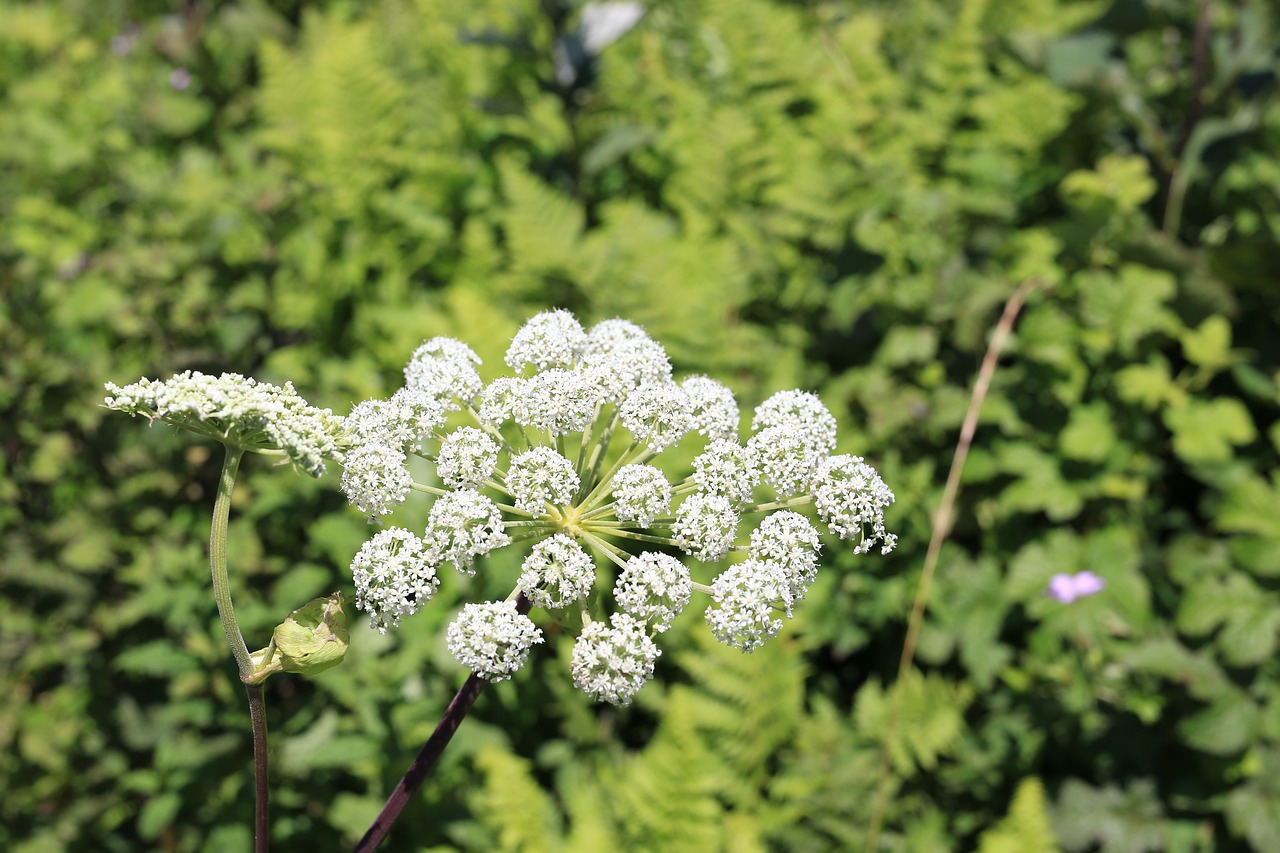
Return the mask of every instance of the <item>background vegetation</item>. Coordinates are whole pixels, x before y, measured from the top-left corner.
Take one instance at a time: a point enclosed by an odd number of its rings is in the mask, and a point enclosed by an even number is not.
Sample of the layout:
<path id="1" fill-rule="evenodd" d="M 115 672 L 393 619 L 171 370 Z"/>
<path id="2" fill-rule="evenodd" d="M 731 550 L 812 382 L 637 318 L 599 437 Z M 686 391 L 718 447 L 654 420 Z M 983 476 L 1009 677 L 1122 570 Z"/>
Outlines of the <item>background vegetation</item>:
<path id="1" fill-rule="evenodd" d="M 595 707 L 571 688 L 562 636 L 514 681 L 488 691 L 391 839 L 392 850 L 862 850 L 888 737 L 884 850 L 1267 850 L 1280 838 L 1280 300 L 1280 118 L 1276 24 L 1266 0 L 695 0 L 653 0 L 639 26 L 595 55 L 582 51 L 579 11 L 559 0 L 192 1 L 3 1 L 0 24 L 0 847 L 14 851 L 242 850 L 250 846 L 249 739 L 244 703 L 212 606 L 203 551 L 217 466 L 212 447 L 102 410 L 102 383 L 196 369 L 294 381 L 306 398 L 344 413 L 353 400 L 394 391 L 404 359 L 424 337 L 446 333 L 471 342 L 492 366 L 524 316 L 554 304 L 595 319 L 622 314 L 667 343 L 680 373 L 705 371 L 731 384 L 749 406 L 783 386 L 817 389 L 843 424 L 840 450 L 870 456 L 896 491 L 897 553 L 856 559 L 831 546 L 828 570 L 783 639 L 748 657 L 717 647 L 695 617 L 679 622 L 658 676 L 630 710 Z M 510 586 L 514 566 L 498 562 L 475 588 L 446 584 L 438 602 L 385 639 L 357 625 L 348 662 L 316 679 L 269 682 L 275 840 L 281 849 L 344 850 L 361 833 L 464 676 L 442 646 L 442 628 L 460 601 Z M 309 597 L 351 587 L 346 564 L 369 531 L 334 486 L 251 462 L 232 517 L 232 572 L 249 644 Z M 1034 276 L 1047 284 L 1025 311 L 988 400 L 895 728 L 887 699 L 942 482 L 987 333 L 1015 285 Z M 1050 575 L 1084 568 L 1107 580 L 1104 593 L 1065 607 L 1043 595 Z"/>

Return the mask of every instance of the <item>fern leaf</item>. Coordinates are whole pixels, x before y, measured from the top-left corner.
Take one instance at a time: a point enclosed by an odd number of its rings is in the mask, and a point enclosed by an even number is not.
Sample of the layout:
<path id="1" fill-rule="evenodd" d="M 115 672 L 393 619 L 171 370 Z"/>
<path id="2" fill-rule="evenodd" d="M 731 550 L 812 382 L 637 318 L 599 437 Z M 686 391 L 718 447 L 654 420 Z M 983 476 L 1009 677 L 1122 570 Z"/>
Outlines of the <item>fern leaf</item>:
<path id="1" fill-rule="evenodd" d="M 1046 806 L 1046 798 L 1043 784 L 1037 778 L 1026 778 L 1019 785 L 1012 800 L 1007 816 L 981 836 L 979 853 L 1058 853 L 1059 849 L 1050 824 Z"/>
<path id="2" fill-rule="evenodd" d="M 497 834 L 499 850 L 526 853 L 547 853 L 561 848 L 562 829 L 558 813 L 549 797 L 538 785 L 531 775 L 528 762 L 493 746 L 484 748 L 477 756 L 476 762 L 484 777 L 484 787 L 477 798 L 476 811 L 481 820 Z"/>

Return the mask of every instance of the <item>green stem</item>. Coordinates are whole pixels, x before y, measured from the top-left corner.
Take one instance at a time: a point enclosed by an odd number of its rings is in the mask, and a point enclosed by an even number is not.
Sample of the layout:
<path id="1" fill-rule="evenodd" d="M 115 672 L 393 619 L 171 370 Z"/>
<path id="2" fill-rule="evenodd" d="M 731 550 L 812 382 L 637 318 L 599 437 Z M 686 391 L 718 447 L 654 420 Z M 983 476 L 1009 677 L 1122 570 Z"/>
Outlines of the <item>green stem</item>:
<path id="1" fill-rule="evenodd" d="M 628 457 L 640 447 L 639 442 L 633 442 L 606 473 L 595 484 L 589 494 L 579 502 L 579 506 L 584 512 L 594 508 L 594 503 L 608 493 L 608 487 L 614 475 L 626 464 L 642 463 L 653 455 L 647 448 L 642 449 L 640 453 L 630 461 Z M 598 461 L 592 474 L 593 479 L 599 466 Z"/>
<path id="2" fill-rule="evenodd" d="M 639 541 L 648 542 L 671 546 L 676 544 L 674 540 L 669 538 L 636 533 L 627 530 L 617 529 L 608 529 L 607 534 Z M 606 531 L 598 531 L 603 533 Z"/>
<path id="3" fill-rule="evenodd" d="M 575 472 L 579 475 L 580 483 L 584 475 L 588 449 L 593 443 L 595 430 L 604 405 L 603 401 L 596 404 L 590 421 L 582 433 L 577 458 L 575 464 Z"/>
<path id="4" fill-rule="evenodd" d="M 748 514 L 805 505 L 812 503 L 814 499 L 809 495 L 803 495 L 787 499 L 766 503 L 764 503 L 749 507 L 743 509 L 743 515 Z"/>
<path id="5" fill-rule="evenodd" d="M 616 406 L 603 431 L 601 438 L 597 441 L 587 464 L 587 472 L 581 478 L 582 483 L 576 503 L 582 505 L 586 501 L 580 500 L 598 484 L 596 479 L 612 439 L 615 427 L 619 419 L 619 411 Z"/>
<path id="6" fill-rule="evenodd" d="M 604 517 L 613 514 L 617 502 L 611 502 L 583 514 L 579 517 L 581 521 L 586 521 Z"/>
<path id="7" fill-rule="evenodd" d="M 227 570 L 227 545 L 230 503 L 236 477 L 244 451 L 238 447 L 227 445 L 225 457 L 215 502 L 210 537 L 210 559 L 214 597 L 227 641 L 237 665 L 241 679 L 253 673 L 253 665 L 250 654 L 239 628 L 232 601 Z"/>
<path id="8" fill-rule="evenodd" d="M 579 533 L 588 543 L 594 547 L 623 570 L 627 569 L 626 554 L 606 541 L 584 530 Z"/>
<path id="9" fill-rule="evenodd" d="M 238 625 L 231 597 L 227 565 L 227 543 L 231 498 L 239 466 L 244 453 L 243 448 L 228 444 L 215 501 L 210 536 L 210 561 L 214 597 L 227 641 L 237 665 L 242 682 L 247 682 L 254 674 L 253 662 Z M 261 685 L 245 683 L 250 710 L 254 760 L 255 799 L 254 846 L 255 853 L 266 853 L 269 845 L 267 739 L 264 696 Z"/>
<path id="10" fill-rule="evenodd" d="M 526 532 L 510 537 L 510 544 L 533 541 L 547 538 L 554 534 L 554 531 L 544 529 L 531 532 Z"/>

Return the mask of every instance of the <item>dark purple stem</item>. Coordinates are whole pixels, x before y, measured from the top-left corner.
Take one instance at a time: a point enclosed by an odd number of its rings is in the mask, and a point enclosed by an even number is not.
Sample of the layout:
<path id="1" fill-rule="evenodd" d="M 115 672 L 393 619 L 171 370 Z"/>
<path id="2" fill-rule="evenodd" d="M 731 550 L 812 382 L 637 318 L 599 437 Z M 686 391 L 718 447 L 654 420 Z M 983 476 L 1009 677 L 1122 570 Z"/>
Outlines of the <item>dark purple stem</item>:
<path id="1" fill-rule="evenodd" d="M 389 832 L 392 826 L 433 767 L 485 685 L 485 680 L 473 672 L 466 680 L 449 705 L 433 733 L 408 768 L 376 818 L 355 849 L 356 853 L 367 853 L 376 849 Z"/>
<path id="2" fill-rule="evenodd" d="M 428 775 L 483 689 L 487 682 L 473 671 L 450 703 L 434 731 L 408 768 L 370 827 L 355 848 L 355 853 L 370 853 L 383 841 L 405 807 Z M 519 613 L 526 613 L 531 605 L 522 593 L 515 598 Z"/>
<path id="3" fill-rule="evenodd" d="M 267 736 L 263 690 L 262 685 L 246 685 L 249 700 L 253 739 L 253 748 L 255 768 L 255 843 L 254 847 L 255 853 L 267 853 L 269 844 Z"/>

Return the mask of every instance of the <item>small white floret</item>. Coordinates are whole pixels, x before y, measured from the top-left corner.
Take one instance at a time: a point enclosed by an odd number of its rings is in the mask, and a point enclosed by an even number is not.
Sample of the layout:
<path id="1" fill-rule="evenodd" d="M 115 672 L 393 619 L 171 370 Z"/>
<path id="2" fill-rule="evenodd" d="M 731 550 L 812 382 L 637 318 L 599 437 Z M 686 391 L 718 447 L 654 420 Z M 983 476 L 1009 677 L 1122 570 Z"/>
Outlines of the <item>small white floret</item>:
<path id="1" fill-rule="evenodd" d="M 654 466 L 634 464 L 621 467 L 613 477 L 612 489 L 615 502 L 614 511 L 617 518 L 623 521 L 633 521 L 642 526 L 649 526 L 655 517 L 666 514 L 670 508 L 672 493 L 671 485 L 660 470 Z"/>
<path id="2" fill-rule="evenodd" d="M 587 347 L 587 335 L 575 317 L 568 311 L 559 309 L 540 313 L 531 318 L 518 330 L 505 356 L 506 364 L 517 371 L 531 365 L 539 371 L 551 368 L 570 368 L 578 364 Z"/>
<path id="3" fill-rule="evenodd" d="M 517 507 L 526 512 L 540 516 L 546 512 L 546 504 L 565 505 L 569 503 L 580 486 L 580 478 L 569 460 L 551 448 L 540 446 L 512 458 L 507 475 L 507 487 Z"/>
<path id="4" fill-rule="evenodd" d="M 456 409 L 455 400 L 467 403 L 474 399 L 481 389 L 482 383 L 475 367 L 482 361 L 468 345 L 455 339 L 444 337 L 436 337 L 425 342 L 415 350 L 404 371 L 407 387 L 424 391 Z"/>
<path id="5" fill-rule="evenodd" d="M 473 560 L 510 543 L 509 537 L 505 534 L 500 510 L 491 499 L 469 489 L 453 491 L 438 498 L 430 511 L 424 539 L 440 548 L 444 558 L 453 563 L 458 570 L 466 574 L 474 574 Z"/>
<path id="6" fill-rule="evenodd" d="M 782 569 L 788 583 L 788 599 L 793 602 L 801 600 L 816 576 L 821 545 L 819 534 L 806 517 L 793 511 L 774 512 L 764 518 L 757 529 L 751 532 L 749 554 L 750 558 L 776 564 Z"/>

